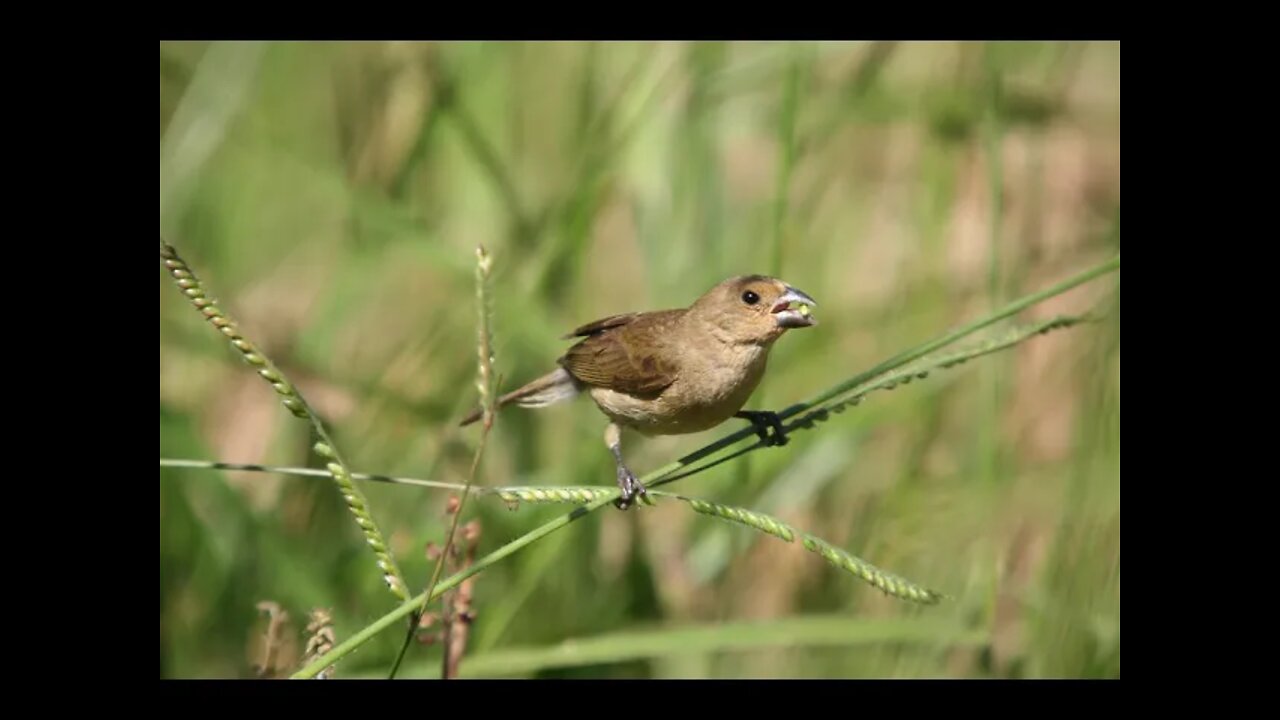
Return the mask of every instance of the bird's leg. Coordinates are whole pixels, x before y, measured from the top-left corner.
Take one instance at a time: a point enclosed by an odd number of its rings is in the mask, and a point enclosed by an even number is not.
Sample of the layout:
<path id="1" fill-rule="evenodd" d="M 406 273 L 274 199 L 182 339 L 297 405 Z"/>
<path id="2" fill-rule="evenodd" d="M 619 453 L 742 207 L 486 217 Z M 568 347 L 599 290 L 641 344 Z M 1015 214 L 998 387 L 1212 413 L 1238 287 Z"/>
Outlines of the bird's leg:
<path id="1" fill-rule="evenodd" d="M 627 510 L 637 495 L 647 500 L 646 490 L 633 473 L 625 464 L 620 448 L 621 428 L 615 423 L 610 423 L 606 429 L 605 440 L 616 461 L 617 481 L 621 491 L 621 497 L 614 502 L 618 509 Z"/>
<path id="2" fill-rule="evenodd" d="M 735 417 L 748 420 L 752 423 L 757 433 L 766 446 L 782 446 L 787 444 L 789 440 L 786 436 L 780 419 L 777 413 L 770 411 L 741 411 L 736 413 Z M 774 431 L 771 437 L 768 432 L 771 427 Z"/>

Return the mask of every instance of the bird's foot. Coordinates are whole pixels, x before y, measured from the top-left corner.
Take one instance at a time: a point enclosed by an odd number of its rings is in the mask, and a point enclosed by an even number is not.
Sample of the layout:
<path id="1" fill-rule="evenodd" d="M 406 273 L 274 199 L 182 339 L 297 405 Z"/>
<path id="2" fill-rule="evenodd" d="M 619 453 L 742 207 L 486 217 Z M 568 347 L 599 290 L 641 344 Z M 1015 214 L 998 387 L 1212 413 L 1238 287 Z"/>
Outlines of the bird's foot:
<path id="1" fill-rule="evenodd" d="M 785 446 L 789 441 L 786 435 L 780 418 L 777 413 L 770 411 L 740 411 L 734 416 L 751 422 L 760 438 L 766 446 Z M 773 429 L 773 435 L 769 434 L 768 429 Z"/>
<path id="2" fill-rule="evenodd" d="M 631 471 L 623 465 L 619 464 L 617 468 L 617 481 L 621 491 L 621 497 L 613 503 L 620 509 L 625 510 L 629 508 L 638 495 L 646 504 L 650 504 L 645 488 Z"/>

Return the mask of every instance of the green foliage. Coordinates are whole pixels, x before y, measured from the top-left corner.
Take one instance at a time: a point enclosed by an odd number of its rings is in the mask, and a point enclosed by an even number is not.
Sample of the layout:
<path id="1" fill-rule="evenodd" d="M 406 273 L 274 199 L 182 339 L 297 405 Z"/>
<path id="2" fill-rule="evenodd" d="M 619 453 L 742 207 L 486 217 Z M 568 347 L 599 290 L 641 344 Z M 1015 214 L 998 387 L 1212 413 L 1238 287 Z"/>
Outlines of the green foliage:
<path id="1" fill-rule="evenodd" d="M 495 253 L 492 334 L 501 392 L 547 370 L 568 328 L 610 312 L 685 304 L 719 276 L 781 269 L 782 275 L 820 300 L 820 327 L 783 338 L 755 404 L 778 411 L 891 354 L 1119 252 L 1119 45 L 884 43 L 553 43 L 339 44 L 161 43 L 161 228 L 328 428 L 354 481 L 376 472 L 464 485 L 480 435 L 454 426 L 477 403 L 472 249 L 481 242 Z M 475 502 L 465 512 L 482 524 L 481 557 L 536 529 L 539 534 L 473 575 L 476 616 L 462 674 L 482 675 L 1118 677 L 1119 667 L 1119 284 L 1101 280 L 1026 310 L 1030 324 L 1101 308 L 1099 319 L 866 399 L 784 448 L 706 456 L 680 492 L 761 514 L 945 591 L 948 600 L 928 607 L 889 599 L 780 542 L 666 503 L 627 514 Z M 263 629 L 255 603 L 272 598 L 300 619 L 315 607 L 331 608 L 337 647 L 388 616 L 386 599 L 340 493 L 308 478 L 161 466 L 161 661 L 163 677 L 250 676 Z M 309 427 L 296 421 L 176 296 L 167 273 L 161 293 L 161 456 L 292 467 L 315 462 Z M 596 411 L 579 403 L 542 410 L 504 412 L 494 425 L 477 482 L 484 491 L 524 486 L 609 487 L 613 474 Z M 362 486 L 388 551 L 415 585 L 433 573 L 424 545 L 443 542 L 451 519 L 440 512 L 447 492 L 372 481 Z M 403 640 L 400 631 L 377 633 L 336 666 L 337 677 L 385 676 Z M 629 442 L 636 471 L 659 466 L 739 427 L 698 436 Z M 857 628 L 817 647 L 799 627 L 838 614 Z M 438 676 L 440 647 L 412 646 L 402 676 Z M 603 643 L 583 664 L 564 660 L 558 648 L 575 640 Z M 763 642 L 735 641 L 750 617 Z M 867 394 L 852 386 L 813 410 Z"/>

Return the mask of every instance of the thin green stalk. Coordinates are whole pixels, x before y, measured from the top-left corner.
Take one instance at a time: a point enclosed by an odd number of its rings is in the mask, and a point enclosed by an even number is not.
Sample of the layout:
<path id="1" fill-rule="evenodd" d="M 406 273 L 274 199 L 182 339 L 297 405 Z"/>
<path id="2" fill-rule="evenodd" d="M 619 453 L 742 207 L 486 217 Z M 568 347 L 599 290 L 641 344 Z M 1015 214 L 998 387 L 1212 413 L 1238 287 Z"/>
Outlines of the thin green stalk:
<path id="1" fill-rule="evenodd" d="M 1120 255 L 1112 259 L 1043 290 L 1012 302 L 988 317 L 965 325 L 939 338 L 898 354 L 845 382 L 840 384 L 808 401 L 783 411 L 780 415 L 785 419 L 840 395 L 880 375 L 893 370 L 1022 311 L 1047 299 L 1059 295 L 1120 268 Z M 735 434 L 740 439 L 754 433 L 750 428 Z"/>
<path id="2" fill-rule="evenodd" d="M 927 618 L 923 617 L 858 619 L 840 615 L 783 618 L 766 622 L 749 621 L 670 627 L 651 627 L 570 639 L 548 646 L 506 648 L 470 658 L 462 663 L 463 676 L 475 678 L 526 674 L 559 668 L 581 667 L 646 659 L 665 659 L 678 656 L 803 647 L 848 649 L 853 646 L 887 643 L 898 643 L 954 647 L 981 647 L 989 642 L 989 632 L 983 628 L 968 629 L 949 618 Z"/>
<path id="3" fill-rule="evenodd" d="M 509 503 L 517 503 L 522 500 L 533 501 L 551 498 L 554 490 L 554 497 L 564 501 L 585 503 L 598 498 L 596 492 L 616 490 L 616 485 L 582 486 L 535 486 L 469 487 L 463 484 L 375 474 L 351 473 L 352 479 L 466 492 L 475 495 L 493 495 Z M 328 471 L 309 468 L 240 464 L 188 459 L 161 458 L 158 464 L 162 467 L 175 467 L 212 470 L 216 469 L 301 476 L 305 477 L 330 478 Z M 530 493 L 541 492 L 540 498 Z"/>
<path id="4" fill-rule="evenodd" d="M 161 458 L 158 464 L 162 467 L 172 467 L 256 472 L 298 476 L 331 478 L 330 473 L 326 470 L 308 468 L 273 466 L 253 464 L 243 464 L 198 460 Z M 351 473 L 351 479 L 402 485 L 409 485 L 439 489 L 462 490 L 466 487 L 460 483 L 452 483 L 376 474 Z"/>
<path id="5" fill-rule="evenodd" d="M 458 525 L 481 461 L 494 420 L 496 397 L 494 392 L 493 355 L 489 320 L 488 283 L 492 268 L 492 257 L 481 245 L 477 250 L 477 266 L 476 273 L 478 316 L 478 387 L 483 414 L 481 435 L 458 506 L 454 510 L 443 550 L 438 558 L 425 594 L 428 598 L 437 584 L 445 562 L 452 550 Z M 411 643 L 421 616 L 426 610 L 428 602 L 424 601 L 419 611 L 415 613 L 399 653 L 391 669 L 388 679 L 393 679 Z M 449 649 L 446 641 L 444 667 L 448 667 Z"/>
<path id="6" fill-rule="evenodd" d="M 451 552 L 458 525 L 466 499 L 471 494 L 472 484 L 485 448 L 491 425 L 487 404 L 486 415 L 478 446 L 474 454 L 467 481 L 463 489 L 458 506 L 453 513 L 444 548 L 438 557 L 421 604 L 418 610 L 414 612 L 401 647 L 388 675 L 388 679 L 394 679 L 412 641 L 422 616 L 433 597 L 432 593 L 437 585 L 445 560 Z M 448 644 L 445 642 L 445 663 L 448 658 Z"/>
<path id="7" fill-rule="evenodd" d="M 342 459 L 323 425 L 304 398 L 266 355 L 243 336 L 214 300 L 208 296 L 203 285 L 173 247 L 164 241 L 163 236 L 160 240 L 160 254 L 168 271 L 181 291 L 212 325 L 220 331 L 242 355 L 246 362 L 257 369 L 258 374 L 282 397 L 282 404 L 296 417 L 309 421 L 319 441 L 312 448 L 327 461 L 326 467 L 338 486 L 348 507 L 362 531 L 377 560 L 377 564 L 390 591 L 401 600 L 407 599 L 408 592 L 406 583 L 369 511 L 366 499 L 353 482 L 348 466 Z"/>
<path id="8" fill-rule="evenodd" d="M 458 491 L 483 496 L 495 496 L 508 503 L 561 501 L 585 504 L 617 489 L 616 484 L 593 486 L 531 486 L 469 487 L 462 483 L 453 483 L 387 475 L 352 473 L 353 479 Z M 197 469 L 217 469 L 323 478 L 331 477 L 327 471 L 308 468 L 227 463 L 199 460 L 160 458 L 160 467 L 177 467 Z"/>
<path id="9" fill-rule="evenodd" d="M 1085 317 L 1061 316 L 1014 329 L 1003 336 L 991 339 L 966 349 L 929 358 L 884 375 L 845 396 L 839 397 L 810 411 L 800 418 L 785 426 L 786 432 L 812 427 L 813 421 L 824 421 L 831 412 L 839 413 L 850 406 L 859 404 L 863 398 L 872 392 L 880 390 L 890 390 L 918 379 L 924 379 L 934 370 L 951 368 L 978 357 L 995 353 L 1022 342 L 1036 335 L 1044 334 L 1056 329 L 1069 327 L 1087 321 Z"/>

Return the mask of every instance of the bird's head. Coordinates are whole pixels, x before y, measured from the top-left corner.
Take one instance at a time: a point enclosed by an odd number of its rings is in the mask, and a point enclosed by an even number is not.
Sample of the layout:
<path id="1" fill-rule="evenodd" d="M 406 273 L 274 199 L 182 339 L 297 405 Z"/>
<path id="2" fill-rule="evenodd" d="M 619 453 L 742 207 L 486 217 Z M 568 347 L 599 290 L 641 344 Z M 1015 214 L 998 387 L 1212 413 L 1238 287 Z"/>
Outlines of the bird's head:
<path id="1" fill-rule="evenodd" d="M 703 295 L 689 309 L 690 315 L 699 320 L 709 322 L 727 331 L 734 340 L 744 343 L 768 343 L 774 341 L 789 329 L 816 326 L 817 321 L 808 310 L 818 304 L 810 296 L 778 279 L 760 275 L 748 275 L 731 278 L 722 282 Z"/>

